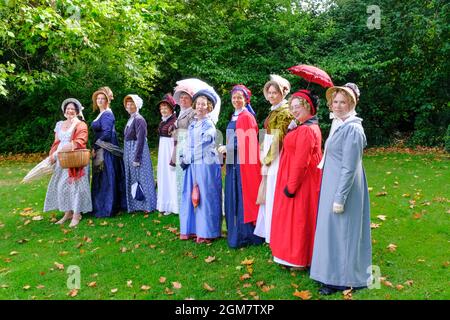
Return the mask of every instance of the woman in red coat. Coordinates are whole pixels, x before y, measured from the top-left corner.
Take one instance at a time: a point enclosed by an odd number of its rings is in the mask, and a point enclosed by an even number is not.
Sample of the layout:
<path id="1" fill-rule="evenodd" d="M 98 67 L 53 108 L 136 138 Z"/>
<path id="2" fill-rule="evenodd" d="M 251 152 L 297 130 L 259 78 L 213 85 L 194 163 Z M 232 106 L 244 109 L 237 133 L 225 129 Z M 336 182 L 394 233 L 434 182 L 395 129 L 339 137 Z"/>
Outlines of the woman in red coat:
<path id="1" fill-rule="evenodd" d="M 321 171 L 317 167 L 322 157 L 321 146 L 321 133 L 316 115 L 318 102 L 318 97 L 313 95 L 307 90 L 300 90 L 292 95 L 289 101 L 289 107 L 297 122 L 290 125 L 291 129 L 284 139 L 276 185 L 271 232 L 271 240 L 270 245 L 275 262 L 292 267 L 308 267 L 311 263 L 318 205 L 318 199 L 320 187 Z"/>

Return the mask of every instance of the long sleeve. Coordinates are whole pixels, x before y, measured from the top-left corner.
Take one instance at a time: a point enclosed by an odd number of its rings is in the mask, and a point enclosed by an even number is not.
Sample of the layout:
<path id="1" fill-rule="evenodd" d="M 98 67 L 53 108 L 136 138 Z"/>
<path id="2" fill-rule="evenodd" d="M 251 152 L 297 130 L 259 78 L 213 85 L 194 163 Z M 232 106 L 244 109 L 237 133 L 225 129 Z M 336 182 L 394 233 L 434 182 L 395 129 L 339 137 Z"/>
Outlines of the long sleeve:
<path id="1" fill-rule="evenodd" d="M 115 120 L 114 115 L 110 112 L 104 112 L 104 113 L 99 120 L 100 120 L 101 128 L 101 134 L 99 138 L 97 139 L 99 139 L 106 142 L 111 142 L 112 132 Z"/>
<path id="2" fill-rule="evenodd" d="M 137 144 L 134 159 L 135 162 L 139 162 L 140 163 L 142 159 L 142 155 L 144 147 L 145 142 L 146 144 L 147 130 L 147 124 L 144 118 L 139 117 L 134 120 L 134 124 L 136 129 Z"/>
<path id="3" fill-rule="evenodd" d="M 273 141 L 268 152 L 266 156 L 263 160 L 263 164 L 269 166 L 276 157 L 278 157 L 281 149 L 283 140 L 287 132 L 288 127 L 290 123 L 294 118 L 286 106 L 282 106 L 280 111 L 275 110 L 276 114 L 275 114 L 273 119 L 269 119 L 270 133 L 274 136 Z"/>
<path id="4" fill-rule="evenodd" d="M 87 145 L 88 139 L 88 129 L 87 125 L 83 122 L 80 122 L 75 129 L 72 139 L 74 149 L 85 149 Z"/>
<path id="5" fill-rule="evenodd" d="M 349 125 L 345 134 L 345 139 L 342 152 L 343 156 L 342 161 L 342 165 L 340 173 L 339 182 L 334 199 L 334 202 L 340 204 L 345 205 L 346 200 L 353 184 L 357 169 L 361 164 L 364 146 L 365 146 L 365 138 L 364 134 L 357 126 Z"/>
<path id="6" fill-rule="evenodd" d="M 287 182 L 287 191 L 291 194 L 295 194 L 301 185 L 307 172 L 312 156 L 314 148 L 314 135 L 311 128 L 307 126 L 303 126 L 296 130 L 299 130 L 296 137 L 295 152 L 294 161 L 290 162 L 293 163 L 289 169 L 289 174 Z"/>

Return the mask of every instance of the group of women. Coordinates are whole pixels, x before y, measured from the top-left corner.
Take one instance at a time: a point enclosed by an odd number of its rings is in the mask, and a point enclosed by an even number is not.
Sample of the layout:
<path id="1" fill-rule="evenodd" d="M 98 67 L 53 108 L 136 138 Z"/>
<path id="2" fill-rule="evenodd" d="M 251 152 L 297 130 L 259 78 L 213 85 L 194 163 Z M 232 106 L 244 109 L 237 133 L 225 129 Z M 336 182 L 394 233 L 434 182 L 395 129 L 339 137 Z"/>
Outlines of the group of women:
<path id="1" fill-rule="evenodd" d="M 359 98 L 359 88 L 353 83 L 328 88 L 326 97 L 333 123 L 322 156 L 322 138 L 317 117 L 318 97 L 307 90 L 299 90 L 286 99 L 291 89 L 289 81 L 277 75 L 272 75 L 262 90 L 271 107 L 263 127 L 263 141 L 259 141 L 259 131 L 255 112 L 251 106 L 251 92 L 245 85 L 235 85 L 231 91 L 231 100 L 234 110 L 226 130 L 226 145 L 219 145 L 214 119 L 208 116 L 218 105 L 218 96 L 208 88 L 199 90 L 185 85 L 176 87 L 173 95 L 167 94 L 158 104 L 162 119 L 159 126 L 158 179 L 156 193 L 149 150 L 146 139 L 148 126 L 139 111 L 143 104 L 142 99 L 135 94 L 124 97 L 124 107 L 130 115 L 124 134 L 124 151 L 118 147 L 113 114 L 109 106 L 114 96 L 108 87 L 99 88 L 93 95 L 94 109 L 101 111 L 91 126 L 95 133 L 93 154 L 92 193 L 89 192 L 89 168 L 63 169 L 57 166 L 49 185 L 44 210 L 60 210 L 66 213 L 59 223 L 72 219 L 71 226 L 76 226 L 84 212 L 92 212 L 98 217 L 110 216 L 122 210 L 151 212 L 156 209 L 164 214 L 179 213 L 181 240 L 193 239 L 199 243 L 208 243 L 222 236 L 223 211 L 227 228 L 227 239 L 229 246 L 234 248 L 267 242 L 277 263 L 293 268 L 302 269 L 310 268 L 310 277 L 321 283 L 320 294 L 329 294 L 345 289 L 366 287 L 371 275 L 370 211 L 367 185 L 362 160 L 366 140 L 360 118 L 356 116 L 355 108 Z M 50 152 L 51 161 L 57 161 L 57 151 L 85 148 L 87 143 L 87 125 L 77 118 L 83 108 L 76 99 L 66 99 L 62 106 L 66 121 L 58 122 L 55 128 L 55 141 Z M 221 170 L 224 161 L 226 166 L 225 189 L 223 193 Z M 181 108 L 177 118 L 175 110 L 177 105 Z"/>

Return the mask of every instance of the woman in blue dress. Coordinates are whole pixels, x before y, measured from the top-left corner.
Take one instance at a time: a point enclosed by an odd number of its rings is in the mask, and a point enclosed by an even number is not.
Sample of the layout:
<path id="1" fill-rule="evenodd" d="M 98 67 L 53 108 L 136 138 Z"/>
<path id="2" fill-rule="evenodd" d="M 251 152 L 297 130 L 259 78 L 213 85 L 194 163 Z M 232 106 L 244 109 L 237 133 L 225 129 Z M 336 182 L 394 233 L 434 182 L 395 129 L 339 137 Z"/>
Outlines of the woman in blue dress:
<path id="1" fill-rule="evenodd" d="M 130 116 L 124 131 L 124 160 L 126 180 L 126 195 L 128 212 L 142 211 L 147 212 L 155 211 L 157 202 L 153 171 L 149 148 L 147 142 L 147 125 L 146 121 L 139 112 L 143 104 L 143 100 L 137 95 L 131 94 L 124 97 L 124 106 Z M 138 194 L 142 192 L 140 196 Z"/>
<path id="2" fill-rule="evenodd" d="M 370 229 L 370 204 L 366 177 L 362 161 L 363 151 L 367 143 L 363 128 L 361 124 L 362 119 L 355 116 L 354 110 L 358 100 L 357 87 L 346 86 L 329 88 L 326 93 L 328 103 L 335 117 L 339 119 L 325 144 L 324 161 L 317 220 L 310 277 L 322 284 L 319 293 L 325 295 L 351 288 L 357 289 L 365 287 L 371 282 L 372 274 L 371 238 Z"/>
<path id="3" fill-rule="evenodd" d="M 216 129 L 214 124 L 208 115 L 213 109 L 217 101 L 215 96 L 210 90 L 200 90 L 193 97 L 193 107 L 196 113 L 196 118 L 189 126 L 185 149 L 180 157 L 180 166 L 185 170 L 185 174 L 180 212 L 180 239 L 185 240 L 195 236 L 197 243 L 212 242 L 210 241 L 221 236 L 222 208 L 222 191 L 221 168 L 216 148 Z M 192 201 L 192 192 L 197 184 L 200 195 L 199 205 L 195 208 Z"/>
<path id="4" fill-rule="evenodd" d="M 127 208 L 126 203 L 124 165 L 118 145 L 117 135 L 115 129 L 115 116 L 110 108 L 110 104 L 113 99 L 113 93 L 109 87 L 102 87 L 92 94 L 92 98 L 94 111 L 99 110 L 100 112 L 96 119 L 92 122 L 91 126 L 94 132 L 93 161 L 92 194 L 93 214 L 97 217 L 110 217 Z"/>
<path id="5" fill-rule="evenodd" d="M 227 227 L 227 235 L 228 245 L 233 248 L 237 248 L 254 244 L 262 244 L 265 239 L 253 234 L 258 213 L 259 207 L 256 203 L 258 191 L 258 187 L 261 180 L 261 169 L 259 155 L 258 130 L 258 125 L 254 116 L 255 115 L 250 105 L 251 91 L 243 85 L 235 85 L 231 91 L 232 103 L 235 111 L 227 127 L 226 136 L 227 145 L 219 147 L 218 152 L 227 154 L 226 163 L 225 192 L 225 215 Z"/>

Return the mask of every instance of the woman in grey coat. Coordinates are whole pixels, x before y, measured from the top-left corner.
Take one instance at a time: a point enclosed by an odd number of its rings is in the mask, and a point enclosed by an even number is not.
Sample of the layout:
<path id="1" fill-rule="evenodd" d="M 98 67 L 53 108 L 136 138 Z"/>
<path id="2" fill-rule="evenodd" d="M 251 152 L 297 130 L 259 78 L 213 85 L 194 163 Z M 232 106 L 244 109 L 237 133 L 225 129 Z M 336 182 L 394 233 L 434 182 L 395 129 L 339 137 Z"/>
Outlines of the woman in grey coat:
<path id="1" fill-rule="evenodd" d="M 366 146 L 366 138 L 361 124 L 362 119 L 355 116 L 354 110 L 358 99 L 359 91 L 356 85 L 347 85 L 340 87 L 333 87 L 328 89 L 326 93 L 328 103 L 335 117 L 339 119 L 334 131 L 330 133 L 325 146 L 323 173 L 320 193 L 318 213 L 310 277 L 323 284 L 318 293 L 325 295 L 351 288 L 362 288 L 367 286 L 371 277 L 371 264 L 370 205 L 366 177 L 362 162 L 363 150 Z"/>

